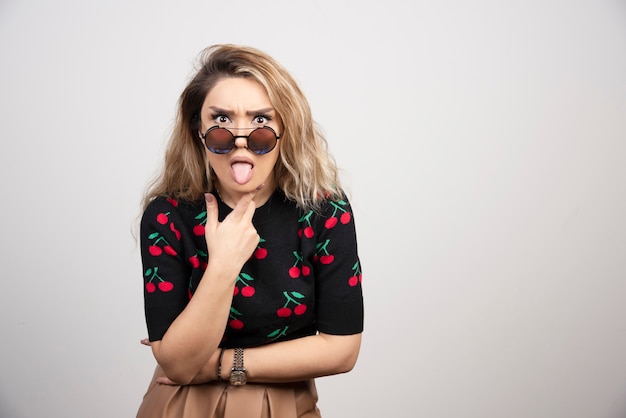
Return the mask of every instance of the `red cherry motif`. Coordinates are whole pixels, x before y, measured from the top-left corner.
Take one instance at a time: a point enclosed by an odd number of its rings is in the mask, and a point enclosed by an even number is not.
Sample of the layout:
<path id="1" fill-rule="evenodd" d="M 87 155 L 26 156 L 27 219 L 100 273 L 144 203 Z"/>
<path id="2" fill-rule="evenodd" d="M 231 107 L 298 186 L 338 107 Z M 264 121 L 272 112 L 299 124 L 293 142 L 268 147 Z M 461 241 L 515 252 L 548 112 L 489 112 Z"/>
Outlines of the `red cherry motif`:
<path id="1" fill-rule="evenodd" d="M 336 226 L 338 221 L 337 217 L 336 217 L 332 216 L 334 217 L 329 218 L 325 221 L 325 225 L 326 229 L 331 229 Z"/>
<path id="2" fill-rule="evenodd" d="M 171 204 L 173 205 L 171 206 L 177 207 L 178 205 L 178 201 L 175 199 L 170 198 L 166 198 L 167 201 Z"/>
<path id="3" fill-rule="evenodd" d="M 171 231 L 175 234 L 176 237 L 179 241 L 181 238 L 181 234 L 179 230 L 177 229 L 176 228 L 173 222 L 169 225 Z"/>
<path id="4" fill-rule="evenodd" d="M 197 268 L 201 267 L 205 269 L 207 265 L 206 261 L 204 261 L 208 256 L 206 252 L 196 249 L 196 253 L 187 258 L 188 261 L 194 269 Z M 202 257 L 203 259 L 200 258 Z"/>
<path id="5" fill-rule="evenodd" d="M 350 221 L 351 217 L 350 213 L 349 213 L 345 207 L 347 207 L 347 203 L 342 200 L 338 201 L 329 202 L 334 208 L 332 215 L 326 220 L 325 225 L 326 229 L 331 229 L 337 225 L 337 212 L 343 212 L 340 216 L 339 220 L 342 224 L 346 224 Z"/>
<path id="6" fill-rule="evenodd" d="M 303 304 L 300 304 L 294 308 L 294 314 L 298 316 L 303 315 L 306 311 L 307 309 L 307 305 Z"/>
<path id="7" fill-rule="evenodd" d="M 169 212 L 167 213 L 159 213 L 156 218 L 156 219 L 158 223 L 163 225 L 167 224 L 168 220 L 169 220 L 168 217 Z"/>
<path id="8" fill-rule="evenodd" d="M 298 230 L 298 236 L 301 238 L 303 234 L 306 238 L 312 238 L 314 235 L 314 231 L 311 225 L 311 221 L 310 219 L 314 212 L 311 210 L 306 214 L 299 219 L 298 222 L 301 223 L 305 223 L 306 226 L 304 226 Z"/>
<path id="9" fill-rule="evenodd" d="M 255 279 L 247 273 L 241 272 L 238 276 L 236 280 L 235 287 L 236 290 L 234 296 L 240 294 L 244 297 L 251 297 L 255 295 L 256 290 L 251 284 Z M 238 285 L 243 286 L 239 289 Z"/>
<path id="10" fill-rule="evenodd" d="M 246 286 L 242 288 L 241 291 L 242 296 L 247 297 L 252 297 L 255 293 L 255 288 L 251 286 Z"/>
<path id="11" fill-rule="evenodd" d="M 207 211 L 203 211 L 196 216 L 195 215 L 195 220 L 200 222 L 192 228 L 192 232 L 197 236 L 203 236 L 205 232 L 205 226 L 207 218 Z"/>
<path id="12" fill-rule="evenodd" d="M 152 244 L 148 248 L 148 252 L 153 256 L 160 256 L 164 252 L 169 255 L 177 255 L 176 251 L 170 245 L 168 241 L 158 232 L 154 232 L 148 235 L 148 239 L 152 241 Z M 166 245 L 163 248 L 159 247 L 158 244 L 162 242 Z"/>
<path id="13" fill-rule="evenodd" d="M 360 283 L 362 283 L 362 274 L 359 261 L 357 261 L 353 266 L 352 268 L 353 274 L 348 280 L 348 282 L 349 286 L 354 287 L 358 285 Z"/>
<path id="14" fill-rule="evenodd" d="M 278 317 L 285 318 L 291 316 L 292 312 L 292 311 L 290 308 L 286 307 L 281 307 L 276 312 Z"/>
<path id="15" fill-rule="evenodd" d="M 297 315 L 302 315 L 307 309 L 305 305 L 297 301 L 296 299 L 302 299 L 305 297 L 300 293 L 295 291 L 291 292 L 284 291 L 283 294 L 285 296 L 286 302 L 283 306 L 277 309 L 276 312 L 277 316 L 281 318 L 285 318 L 291 316 L 293 312 Z M 288 306 L 291 304 L 295 305 L 293 310 Z"/>
<path id="16" fill-rule="evenodd" d="M 156 245 L 150 245 L 148 249 L 149 253 L 153 256 L 158 256 L 162 254 L 163 250 L 159 247 Z"/>
<path id="17" fill-rule="evenodd" d="M 191 264 L 193 268 L 197 268 L 200 267 L 200 262 L 199 258 L 195 255 L 191 256 L 190 256 L 188 260 L 190 264 Z"/>
<path id="18" fill-rule="evenodd" d="M 171 291 L 174 287 L 173 283 L 168 281 L 163 281 L 158 284 L 159 291 L 160 290 L 163 292 L 167 292 Z"/>
<path id="19" fill-rule="evenodd" d="M 301 238 L 302 238 L 303 234 L 306 238 L 312 238 L 314 235 L 314 229 L 310 226 L 308 226 L 304 228 L 300 228 L 298 231 L 298 237 Z"/>
<path id="20" fill-rule="evenodd" d="M 229 326 L 233 329 L 238 330 L 242 329 L 244 326 L 243 322 L 241 320 L 237 319 L 234 319 L 229 322 Z"/>
<path id="21" fill-rule="evenodd" d="M 334 256 L 328 252 L 328 246 L 330 242 L 330 239 L 328 239 L 324 242 L 318 243 L 316 246 L 316 252 L 314 256 L 315 261 L 319 260 L 320 263 L 326 265 L 331 264 L 334 260 Z"/>
<path id="22" fill-rule="evenodd" d="M 159 276 L 158 271 L 158 267 L 153 268 L 148 268 L 144 274 L 145 277 L 149 278 L 146 284 L 146 291 L 149 293 L 154 293 L 158 287 L 158 289 L 163 292 L 167 292 L 171 291 L 174 287 L 173 283 L 165 280 Z M 159 280 L 158 285 L 155 286 L 154 281 Z"/>
<path id="23" fill-rule="evenodd" d="M 237 317 L 242 317 L 242 314 L 233 307 L 231 306 L 230 310 L 229 319 L 229 326 L 233 329 L 238 330 L 243 328 L 244 324 L 242 320 Z"/>
<path id="24" fill-rule="evenodd" d="M 296 251 L 292 251 L 295 259 L 293 266 L 289 268 L 288 273 L 291 278 L 296 278 L 300 277 L 301 273 L 305 276 L 308 276 L 310 272 L 310 268 L 307 266 L 303 266 L 304 259 L 300 253 Z M 304 272 L 306 267 L 306 273 Z"/>
<path id="25" fill-rule="evenodd" d="M 266 240 L 261 237 L 260 236 L 259 241 L 257 247 L 253 253 L 253 257 L 259 260 L 265 259 L 266 258 L 268 254 L 268 250 L 260 245 L 266 242 Z"/>
<path id="26" fill-rule="evenodd" d="M 310 226 L 308 226 L 304 228 L 300 228 L 298 231 L 298 237 L 301 238 L 302 238 L 303 235 L 308 238 L 312 238 L 314 235 L 314 229 Z"/>
<path id="27" fill-rule="evenodd" d="M 239 289 L 236 285 L 235 287 L 234 285 L 233 296 L 237 296 L 235 295 L 239 294 Z"/>

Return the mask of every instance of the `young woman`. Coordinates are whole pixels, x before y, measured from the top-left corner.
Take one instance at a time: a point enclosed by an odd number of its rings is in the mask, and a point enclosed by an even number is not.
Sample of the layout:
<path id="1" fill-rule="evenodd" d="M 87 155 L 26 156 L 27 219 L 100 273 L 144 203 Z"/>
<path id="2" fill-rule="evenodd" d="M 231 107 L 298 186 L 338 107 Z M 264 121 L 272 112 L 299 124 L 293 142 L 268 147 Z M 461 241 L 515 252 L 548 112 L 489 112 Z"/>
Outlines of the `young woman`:
<path id="1" fill-rule="evenodd" d="M 140 232 L 146 319 L 150 345 L 158 366 L 138 412 L 138 417 L 196 417 L 261 418 L 319 417 L 314 378 L 351 371 L 357 361 L 363 327 L 362 279 L 352 210 L 339 182 L 337 167 L 328 152 L 326 142 L 313 121 L 308 102 L 292 77 L 281 65 L 260 50 L 232 45 L 216 45 L 203 50 L 198 71 L 181 94 L 176 123 L 167 149 L 162 173 L 147 190 Z"/>

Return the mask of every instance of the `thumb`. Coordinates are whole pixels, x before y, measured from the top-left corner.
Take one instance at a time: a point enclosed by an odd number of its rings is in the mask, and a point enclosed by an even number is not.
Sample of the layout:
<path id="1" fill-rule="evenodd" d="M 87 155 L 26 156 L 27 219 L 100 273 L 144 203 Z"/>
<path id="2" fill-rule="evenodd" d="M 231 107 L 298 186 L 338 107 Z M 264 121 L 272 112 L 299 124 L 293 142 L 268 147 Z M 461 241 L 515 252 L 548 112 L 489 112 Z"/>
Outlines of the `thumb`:
<path id="1" fill-rule="evenodd" d="M 214 231 L 217 227 L 219 222 L 218 221 L 218 209 L 217 202 L 214 196 L 210 193 L 205 193 L 206 210 L 207 214 L 207 219 L 205 227 L 206 230 Z"/>

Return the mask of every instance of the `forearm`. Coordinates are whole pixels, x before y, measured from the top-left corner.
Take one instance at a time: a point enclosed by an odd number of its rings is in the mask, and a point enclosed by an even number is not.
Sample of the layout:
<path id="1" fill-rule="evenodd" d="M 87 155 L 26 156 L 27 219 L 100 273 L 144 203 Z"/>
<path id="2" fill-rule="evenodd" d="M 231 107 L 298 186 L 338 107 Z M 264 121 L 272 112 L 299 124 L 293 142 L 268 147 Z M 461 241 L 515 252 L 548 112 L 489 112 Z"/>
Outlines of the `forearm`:
<path id="1" fill-rule="evenodd" d="M 348 372 L 353 368 L 356 363 L 360 348 L 361 334 L 342 336 L 324 334 L 317 335 L 253 348 L 244 349 L 244 365 L 247 371 L 248 382 L 279 383 L 300 381 L 330 375 Z M 232 368 L 234 353 L 234 349 L 227 349 L 224 353 L 222 364 L 222 378 L 228 380 Z M 217 362 L 205 370 L 206 375 L 216 374 Z"/>
<path id="2" fill-rule="evenodd" d="M 152 344 L 153 353 L 157 361 L 171 380 L 181 384 L 187 384 L 203 370 L 215 352 L 223 336 L 227 321 L 232 300 L 232 291 L 237 274 L 234 269 L 224 268 L 225 263 L 210 263 L 192 299 L 184 310 L 171 325 L 161 341 L 157 341 Z M 206 324 L 201 327 L 197 324 Z"/>

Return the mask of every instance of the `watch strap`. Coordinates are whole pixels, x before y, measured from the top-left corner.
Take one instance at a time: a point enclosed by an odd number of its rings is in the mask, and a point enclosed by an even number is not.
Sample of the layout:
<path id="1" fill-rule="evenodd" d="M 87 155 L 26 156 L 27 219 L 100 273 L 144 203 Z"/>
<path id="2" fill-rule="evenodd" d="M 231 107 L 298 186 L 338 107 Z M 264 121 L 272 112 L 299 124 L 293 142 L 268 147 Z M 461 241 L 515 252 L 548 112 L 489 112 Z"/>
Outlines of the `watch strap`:
<path id="1" fill-rule="evenodd" d="M 235 348 L 234 351 L 233 366 L 231 370 L 230 383 L 235 386 L 242 386 L 247 383 L 247 379 L 246 370 L 244 366 L 244 352 L 243 348 Z"/>
<path id="2" fill-rule="evenodd" d="M 244 365 L 243 350 L 244 352 L 243 348 L 235 348 L 234 351 L 234 358 L 233 369 L 238 370 L 245 370 Z"/>

